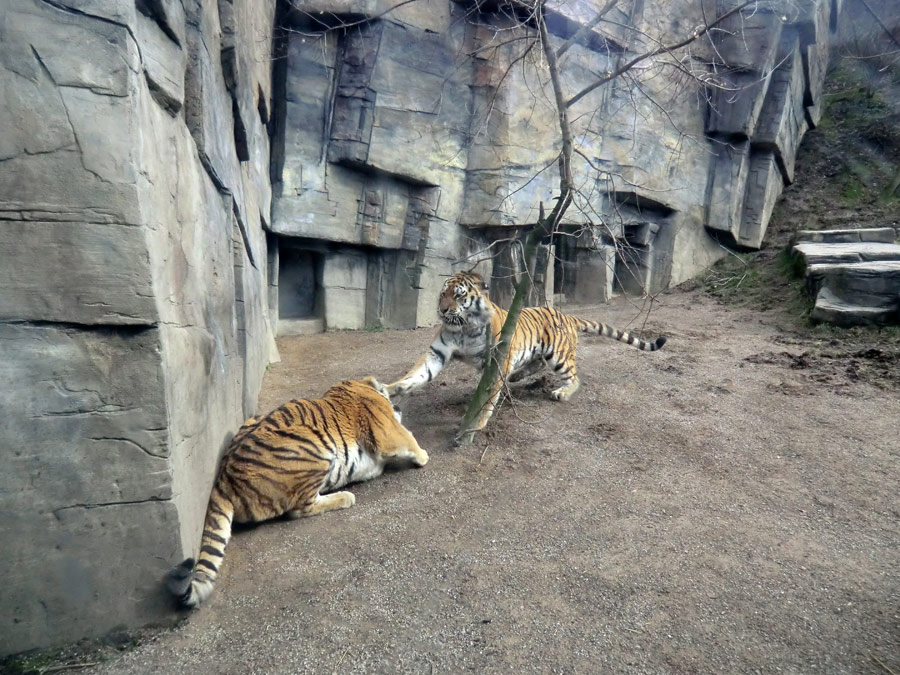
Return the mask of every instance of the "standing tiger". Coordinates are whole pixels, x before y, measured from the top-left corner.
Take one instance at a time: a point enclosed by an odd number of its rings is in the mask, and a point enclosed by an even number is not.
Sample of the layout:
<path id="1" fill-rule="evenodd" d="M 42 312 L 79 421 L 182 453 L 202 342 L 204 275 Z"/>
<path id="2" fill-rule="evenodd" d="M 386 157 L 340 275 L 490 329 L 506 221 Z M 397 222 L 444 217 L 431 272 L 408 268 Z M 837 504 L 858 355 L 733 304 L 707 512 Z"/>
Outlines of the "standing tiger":
<path id="1" fill-rule="evenodd" d="M 223 459 L 211 493 L 201 541 L 199 559 L 188 558 L 170 571 L 167 586 L 183 606 L 196 607 L 211 594 L 231 534 L 232 522 L 258 522 L 287 514 L 292 517 L 310 516 L 352 506 L 356 500 L 352 492 L 342 491 L 323 494 L 352 482 L 360 482 L 379 476 L 387 464 L 409 459 L 418 466 L 424 466 L 430 457 L 401 423 L 399 413 L 394 411 L 384 385 L 369 376 L 361 381 L 344 381 L 328 390 L 323 398 L 311 400 L 291 400 L 265 416 L 251 418 L 238 430 Z"/>
<path id="2" fill-rule="evenodd" d="M 562 384 L 551 392 L 551 399 L 567 401 L 579 388 L 575 358 L 578 331 L 600 335 L 627 343 L 645 351 L 656 351 L 666 343 L 666 337 L 661 336 L 651 343 L 604 324 L 571 316 L 547 307 L 523 308 L 511 341 L 509 350 L 488 404 L 484 408 L 473 430 L 483 429 L 492 415 L 504 380 L 516 381 L 536 372 L 546 363 L 563 379 Z M 438 313 L 443 325 L 427 352 L 403 378 L 387 386 L 388 395 L 392 396 L 405 393 L 429 382 L 455 358 L 481 369 L 488 344 L 497 340 L 508 313 L 489 300 L 487 284 L 479 274 L 471 272 L 453 274 L 444 284 L 439 298 Z"/>

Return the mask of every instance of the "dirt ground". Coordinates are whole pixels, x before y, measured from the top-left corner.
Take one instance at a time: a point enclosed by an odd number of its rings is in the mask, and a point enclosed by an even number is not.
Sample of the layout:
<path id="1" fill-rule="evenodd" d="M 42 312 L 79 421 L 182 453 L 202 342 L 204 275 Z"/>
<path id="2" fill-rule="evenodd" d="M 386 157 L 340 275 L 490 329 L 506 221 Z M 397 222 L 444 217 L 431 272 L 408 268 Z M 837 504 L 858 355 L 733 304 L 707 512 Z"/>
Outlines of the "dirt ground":
<path id="1" fill-rule="evenodd" d="M 301 521 L 277 521 L 238 531 L 230 545 L 215 594 L 177 629 L 150 634 L 135 648 L 87 673 L 625 673 L 900 673 L 900 396 L 883 374 L 900 368 L 896 353 L 827 355 L 830 345 L 777 327 L 769 315 L 721 305 L 698 290 L 668 292 L 656 304 L 645 328 L 670 336 L 663 351 L 646 354 L 609 340 L 585 337 L 578 346 L 582 389 L 568 404 L 550 401 L 542 384 L 518 390 L 516 405 L 506 404 L 474 446 L 456 451 L 449 445 L 477 375 L 459 363 L 403 402 L 404 420 L 432 456 L 426 468 L 399 471 L 351 488 L 358 498 L 355 508 Z M 401 375 L 431 340 L 432 329 L 412 331 L 350 332 L 278 340 L 282 360 L 268 371 L 260 411 L 291 397 L 317 395 L 339 379 L 373 374 L 387 381 Z M 642 324 L 634 305 L 621 297 L 616 303 L 577 312 L 625 327 Z"/>

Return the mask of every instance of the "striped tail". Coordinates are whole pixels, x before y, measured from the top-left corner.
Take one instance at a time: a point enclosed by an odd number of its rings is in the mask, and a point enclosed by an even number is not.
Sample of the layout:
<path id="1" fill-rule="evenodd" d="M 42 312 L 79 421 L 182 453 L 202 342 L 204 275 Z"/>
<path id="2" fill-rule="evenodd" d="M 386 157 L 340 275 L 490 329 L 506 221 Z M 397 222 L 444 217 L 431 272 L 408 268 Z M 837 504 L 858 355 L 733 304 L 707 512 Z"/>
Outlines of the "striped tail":
<path id="1" fill-rule="evenodd" d="M 207 599 L 211 593 L 223 558 L 225 548 L 231 536 L 234 508 L 231 502 L 222 495 L 216 485 L 211 495 L 204 526 L 199 557 L 196 563 L 193 558 L 188 558 L 170 570 L 166 586 L 182 606 L 189 608 L 196 607 Z"/>
<path id="2" fill-rule="evenodd" d="M 643 351 L 656 351 L 663 347 L 667 340 L 666 336 L 659 336 L 655 341 L 649 342 L 642 340 L 626 331 L 620 331 L 609 325 L 585 319 L 576 318 L 577 328 L 584 332 L 596 334 L 608 338 L 627 343 Z"/>

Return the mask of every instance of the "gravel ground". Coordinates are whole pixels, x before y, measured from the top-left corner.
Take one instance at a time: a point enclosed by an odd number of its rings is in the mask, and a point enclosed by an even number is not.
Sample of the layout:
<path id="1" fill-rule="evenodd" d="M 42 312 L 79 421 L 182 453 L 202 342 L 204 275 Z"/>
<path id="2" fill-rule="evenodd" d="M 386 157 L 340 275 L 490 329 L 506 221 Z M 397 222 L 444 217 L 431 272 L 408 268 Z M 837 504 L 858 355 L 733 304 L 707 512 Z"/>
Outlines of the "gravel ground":
<path id="1" fill-rule="evenodd" d="M 583 338 L 578 349 L 582 388 L 569 404 L 550 401 L 543 381 L 520 389 L 471 448 L 453 450 L 449 443 L 477 377 L 473 370 L 458 364 L 403 402 L 404 420 L 432 458 L 424 469 L 394 472 L 355 487 L 356 507 L 301 521 L 277 521 L 238 531 L 228 548 L 222 574 L 211 601 L 174 630 L 148 632 L 137 647 L 84 673 L 543 673 L 900 673 L 900 448 L 898 391 L 860 373 L 880 359 L 837 354 L 815 358 L 806 337 L 779 329 L 763 314 L 720 306 L 698 291 L 663 294 L 645 327 L 650 334 L 665 332 L 670 340 L 660 353 L 642 353 L 606 339 Z M 403 373 L 431 341 L 433 330 L 336 333 L 278 340 L 283 362 L 270 367 L 259 409 L 265 412 L 289 397 L 319 395 L 337 380 L 373 374 L 388 382 Z M 622 327 L 642 325 L 634 304 L 623 300 L 577 312 Z M 874 349 L 895 370 L 900 363 Z"/>

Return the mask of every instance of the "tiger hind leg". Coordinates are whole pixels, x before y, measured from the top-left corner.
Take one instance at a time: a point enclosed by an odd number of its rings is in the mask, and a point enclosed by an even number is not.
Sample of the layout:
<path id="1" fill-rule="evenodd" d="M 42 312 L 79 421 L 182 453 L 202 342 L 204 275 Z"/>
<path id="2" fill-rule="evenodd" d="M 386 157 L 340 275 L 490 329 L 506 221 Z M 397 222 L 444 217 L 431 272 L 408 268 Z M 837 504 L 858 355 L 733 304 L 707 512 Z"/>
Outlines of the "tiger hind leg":
<path id="1" fill-rule="evenodd" d="M 542 358 L 536 358 L 518 370 L 509 375 L 508 380 L 510 384 L 519 383 L 541 372 L 546 364 Z"/>
<path id="2" fill-rule="evenodd" d="M 330 511 L 344 509 L 352 507 L 355 503 L 355 496 L 350 491 L 339 491 L 325 495 L 317 495 L 314 501 L 308 505 L 304 505 L 288 512 L 288 515 L 292 518 L 296 518 L 307 517 L 321 514 Z"/>
<path id="3" fill-rule="evenodd" d="M 574 357 L 574 353 L 568 353 L 559 358 L 554 356 L 551 364 L 554 371 L 563 379 L 563 383 L 558 388 L 553 390 L 550 395 L 553 400 L 562 401 L 567 401 L 576 393 L 580 386 L 580 382 L 577 376 L 577 371 Z"/>

